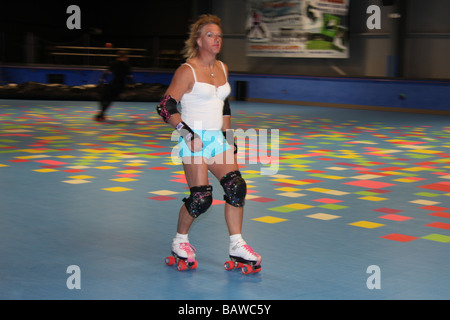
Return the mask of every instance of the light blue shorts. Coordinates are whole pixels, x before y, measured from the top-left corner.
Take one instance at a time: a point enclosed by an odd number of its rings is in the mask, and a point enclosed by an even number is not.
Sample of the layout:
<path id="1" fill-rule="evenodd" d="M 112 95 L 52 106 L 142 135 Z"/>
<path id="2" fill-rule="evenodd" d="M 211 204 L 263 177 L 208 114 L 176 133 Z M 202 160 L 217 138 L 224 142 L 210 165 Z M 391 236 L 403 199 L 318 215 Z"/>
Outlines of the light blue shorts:
<path id="1" fill-rule="evenodd" d="M 230 146 L 227 142 L 221 130 L 212 131 L 210 130 L 192 130 L 201 137 L 203 144 L 203 150 L 196 152 L 192 152 L 187 145 L 183 138 L 180 136 L 178 145 L 179 149 L 178 157 L 203 157 L 207 159 L 213 158 L 215 156 L 224 152 L 230 148 Z"/>

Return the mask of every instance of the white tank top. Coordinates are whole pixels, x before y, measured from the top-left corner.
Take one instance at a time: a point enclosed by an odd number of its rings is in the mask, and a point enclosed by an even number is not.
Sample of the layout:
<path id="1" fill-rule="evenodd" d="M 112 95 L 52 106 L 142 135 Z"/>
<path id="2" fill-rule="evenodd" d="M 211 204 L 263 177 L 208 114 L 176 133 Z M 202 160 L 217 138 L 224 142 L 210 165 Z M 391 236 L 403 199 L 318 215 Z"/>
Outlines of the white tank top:
<path id="1" fill-rule="evenodd" d="M 223 121 L 223 111 L 224 101 L 231 92 L 231 88 L 229 84 L 223 63 L 220 61 L 223 70 L 225 74 L 226 82 L 224 85 L 217 87 L 211 84 L 202 82 L 197 82 L 195 71 L 193 67 L 187 63 L 184 63 L 192 69 L 195 82 L 191 91 L 191 92 L 184 94 L 180 101 L 181 107 L 181 116 L 183 121 L 193 129 L 210 130 L 221 130 Z"/>

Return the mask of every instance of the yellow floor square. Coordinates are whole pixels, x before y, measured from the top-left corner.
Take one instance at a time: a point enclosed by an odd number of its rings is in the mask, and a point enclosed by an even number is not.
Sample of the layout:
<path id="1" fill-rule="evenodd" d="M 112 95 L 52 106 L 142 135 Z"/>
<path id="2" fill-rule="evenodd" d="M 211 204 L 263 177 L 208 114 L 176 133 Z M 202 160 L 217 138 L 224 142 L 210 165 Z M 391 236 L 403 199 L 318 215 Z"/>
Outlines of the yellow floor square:
<path id="1" fill-rule="evenodd" d="M 295 185 L 299 185 L 310 184 L 311 182 L 300 181 L 296 180 L 286 179 L 275 179 L 272 181 L 275 181 L 281 183 L 287 183 Z"/>
<path id="2" fill-rule="evenodd" d="M 241 171 L 241 173 L 250 174 L 260 174 L 260 171 L 252 170 L 244 170 L 246 171 Z"/>
<path id="3" fill-rule="evenodd" d="M 87 175 L 79 175 L 75 176 L 70 176 L 67 178 L 76 179 L 90 179 L 95 178 L 95 177 Z"/>
<path id="4" fill-rule="evenodd" d="M 112 144 L 122 146 L 134 146 L 134 144 L 124 143 L 118 142 L 116 143 L 110 143 Z"/>
<path id="5" fill-rule="evenodd" d="M 42 150 L 30 149 L 20 149 L 22 150 L 16 150 L 19 152 L 36 153 L 42 153 Z"/>
<path id="6" fill-rule="evenodd" d="M 399 179 L 395 179 L 392 181 L 400 182 L 409 183 L 416 182 L 416 180 L 412 179 L 405 178 L 401 178 Z"/>
<path id="7" fill-rule="evenodd" d="M 126 178 L 117 178 L 115 179 L 109 179 L 112 181 L 123 182 L 138 181 L 138 179 Z"/>
<path id="8" fill-rule="evenodd" d="M 255 199 L 256 198 L 260 198 L 260 196 L 250 195 L 252 194 L 247 194 L 245 198 L 248 200 Z"/>
<path id="9" fill-rule="evenodd" d="M 121 187 L 112 187 L 110 188 L 105 188 L 101 189 L 104 190 L 112 192 L 120 192 L 134 190 L 132 189 Z"/>
<path id="10" fill-rule="evenodd" d="M 371 201 L 380 201 L 389 200 L 386 198 L 371 196 L 367 196 L 365 197 L 360 197 L 359 199 Z"/>
<path id="11" fill-rule="evenodd" d="M 287 192 L 293 192 L 302 190 L 302 189 L 290 187 L 284 187 L 280 188 L 276 188 L 276 190 Z"/>
<path id="12" fill-rule="evenodd" d="M 319 176 L 323 178 L 335 180 L 346 179 L 346 177 L 337 176 L 329 175 L 324 175 L 322 174 Z"/>
<path id="13" fill-rule="evenodd" d="M 271 216 L 266 216 L 262 217 L 253 219 L 252 220 L 266 223 L 273 224 L 281 222 L 288 221 L 287 219 L 284 219 Z"/>
<path id="14" fill-rule="evenodd" d="M 47 173 L 45 172 L 54 172 L 59 170 L 52 169 L 46 168 L 48 169 L 38 169 L 32 171 Z"/>
<path id="15" fill-rule="evenodd" d="M 297 203 L 293 203 L 295 204 L 286 205 L 285 207 L 301 210 L 306 209 L 314 207 L 313 206 Z"/>
<path id="16" fill-rule="evenodd" d="M 385 225 L 383 224 L 382 224 L 366 221 L 358 221 L 356 222 L 348 224 L 351 225 L 360 227 L 370 229 L 377 228 Z"/>

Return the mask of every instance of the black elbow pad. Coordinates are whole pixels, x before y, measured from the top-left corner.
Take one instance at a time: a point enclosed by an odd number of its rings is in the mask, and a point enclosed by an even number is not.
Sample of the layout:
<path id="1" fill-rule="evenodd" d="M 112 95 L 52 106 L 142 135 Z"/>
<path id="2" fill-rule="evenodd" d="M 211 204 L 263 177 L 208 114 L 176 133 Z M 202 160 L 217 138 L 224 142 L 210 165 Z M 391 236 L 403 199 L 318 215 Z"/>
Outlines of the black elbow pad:
<path id="1" fill-rule="evenodd" d="M 231 111 L 230 104 L 228 98 L 226 98 L 224 102 L 223 113 L 224 116 L 229 116 L 231 115 Z"/>
<path id="2" fill-rule="evenodd" d="M 172 114 L 179 113 L 178 109 L 177 108 L 177 101 L 170 96 L 171 95 L 165 95 L 161 100 L 156 109 L 158 113 L 163 119 L 166 123 L 167 123 Z"/>

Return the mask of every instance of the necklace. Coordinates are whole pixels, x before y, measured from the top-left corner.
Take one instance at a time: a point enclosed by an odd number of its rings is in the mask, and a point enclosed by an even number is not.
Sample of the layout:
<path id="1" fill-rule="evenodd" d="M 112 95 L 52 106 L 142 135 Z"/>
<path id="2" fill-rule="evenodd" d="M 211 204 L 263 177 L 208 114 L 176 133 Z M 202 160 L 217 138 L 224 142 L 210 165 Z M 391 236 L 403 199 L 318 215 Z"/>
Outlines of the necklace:
<path id="1" fill-rule="evenodd" d="M 210 72 L 210 76 L 214 78 L 214 74 L 215 76 L 214 71 L 215 65 L 213 65 L 212 70 L 212 72 L 210 68 L 209 70 Z"/>

